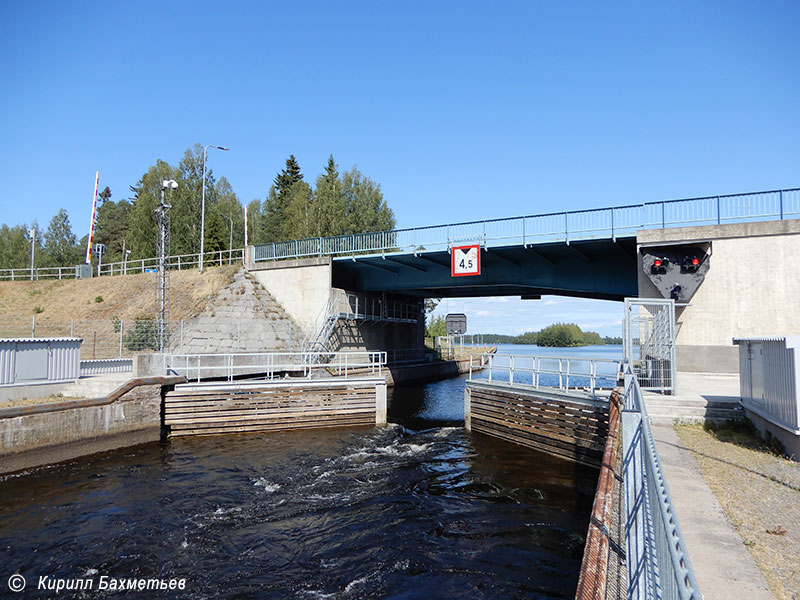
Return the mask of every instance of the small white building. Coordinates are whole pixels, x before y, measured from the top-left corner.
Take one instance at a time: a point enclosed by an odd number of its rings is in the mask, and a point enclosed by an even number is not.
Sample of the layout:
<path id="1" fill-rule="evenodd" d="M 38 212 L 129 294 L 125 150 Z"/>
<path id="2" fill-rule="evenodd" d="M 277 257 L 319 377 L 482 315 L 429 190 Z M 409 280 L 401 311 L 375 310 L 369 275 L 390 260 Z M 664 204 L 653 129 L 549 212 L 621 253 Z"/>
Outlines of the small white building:
<path id="1" fill-rule="evenodd" d="M 800 336 L 785 336 L 781 337 L 759 337 L 733 338 L 733 344 L 739 346 L 740 392 L 742 405 L 750 419 L 764 436 L 777 438 L 783 444 L 788 455 L 800 460 Z"/>

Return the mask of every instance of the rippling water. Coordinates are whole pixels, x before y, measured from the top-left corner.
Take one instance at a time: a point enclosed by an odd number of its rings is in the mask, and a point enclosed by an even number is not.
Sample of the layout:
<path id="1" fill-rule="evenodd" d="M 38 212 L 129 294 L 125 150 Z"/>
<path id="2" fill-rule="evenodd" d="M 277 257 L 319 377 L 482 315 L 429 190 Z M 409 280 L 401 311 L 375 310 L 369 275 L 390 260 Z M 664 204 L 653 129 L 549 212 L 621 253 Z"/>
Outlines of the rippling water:
<path id="1" fill-rule="evenodd" d="M 20 572 L 31 582 L 43 574 L 52 577 L 138 577 L 187 578 L 186 590 L 179 596 L 195 598 L 563 598 L 574 594 L 597 471 L 481 435 L 463 432 L 463 378 L 394 391 L 390 406 L 391 425 L 384 427 L 186 438 L 110 452 L 0 478 L 0 597 L 10 574 Z M 103 592 L 62 592 L 58 597 L 103 597 Z M 37 592 L 29 589 L 19 596 L 35 597 Z"/>

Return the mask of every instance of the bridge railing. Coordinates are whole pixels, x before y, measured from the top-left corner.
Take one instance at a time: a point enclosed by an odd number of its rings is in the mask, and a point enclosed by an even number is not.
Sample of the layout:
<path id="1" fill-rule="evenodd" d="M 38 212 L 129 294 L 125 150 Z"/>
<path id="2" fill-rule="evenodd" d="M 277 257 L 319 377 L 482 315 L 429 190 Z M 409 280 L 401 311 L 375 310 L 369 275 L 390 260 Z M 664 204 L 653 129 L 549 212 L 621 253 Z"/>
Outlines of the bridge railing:
<path id="1" fill-rule="evenodd" d="M 593 395 L 599 389 L 610 389 L 616 385 L 620 369 L 620 361 L 612 359 L 504 354 L 487 354 L 477 358 L 481 363 L 470 361 L 469 381 L 484 380 L 501 382 L 511 385 L 519 384 L 531 386 L 535 388 L 557 388 L 563 390 L 582 389 Z M 473 367 L 483 367 L 482 371 L 473 373 Z"/>
<path id="2" fill-rule="evenodd" d="M 628 598 L 639 600 L 661 599 L 676 600 L 700 600 L 701 596 L 678 523 L 658 456 L 639 384 L 629 365 L 625 365 L 625 400 L 622 415 L 623 449 L 623 476 L 625 493 L 627 562 L 628 574 Z"/>
<path id="3" fill-rule="evenodd" d="M 800 217 L 800 188 L 655 202 L 618 207 L 554 213 L 370 233 L 270 243 L 254 246 L 253 260 L 261 261 L 325 255 L 336 256 L 379 253 L 411 253 L 441 251 L 460 245 L 480 244 L 486 247 L 511 246 L 634 236 L 637 230 L 765 220 L 776 220 Z"/>

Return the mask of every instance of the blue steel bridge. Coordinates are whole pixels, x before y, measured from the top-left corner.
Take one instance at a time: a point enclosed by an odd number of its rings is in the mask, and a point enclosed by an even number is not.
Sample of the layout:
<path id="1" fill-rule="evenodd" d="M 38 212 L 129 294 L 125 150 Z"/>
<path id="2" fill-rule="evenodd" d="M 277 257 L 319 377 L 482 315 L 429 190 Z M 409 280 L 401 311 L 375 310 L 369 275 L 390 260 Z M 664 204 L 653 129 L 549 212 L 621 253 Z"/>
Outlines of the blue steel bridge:
<path id="1" fill-rule="evenodd" d="M 640 230 L 800 218 L 800 188 L 655 202 L 608 208 L 554 213 L 361 234 L 278 242 L 254 246 L 253 261 L 266 261 L 331 256 L 333 268 L 333 286 L 364 293 L 392 292 L 424 297 L 469 297 L 506 295 L 537 298 L 544 294 L 616 300 L 638 295 L 636 232 Z M 481 276 L 451 277 L 450 252 L 454 246 L 481 245 Z"/>

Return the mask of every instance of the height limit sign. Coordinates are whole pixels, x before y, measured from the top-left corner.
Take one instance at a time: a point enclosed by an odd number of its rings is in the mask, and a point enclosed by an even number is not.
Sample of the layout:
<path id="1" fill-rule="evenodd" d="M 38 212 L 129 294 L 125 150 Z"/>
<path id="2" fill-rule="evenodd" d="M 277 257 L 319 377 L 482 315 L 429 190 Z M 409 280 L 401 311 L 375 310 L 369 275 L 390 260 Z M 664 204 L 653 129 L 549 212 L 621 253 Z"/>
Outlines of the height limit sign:
<path id="1" fill-rule="evenodd" d="M 451 254 L 451 274 L 453 277 L 466 276 L 476 276 L 481 274 L 480 255 L 480 245 L 473 245 L 469 246 L 453 247 Z"/>

